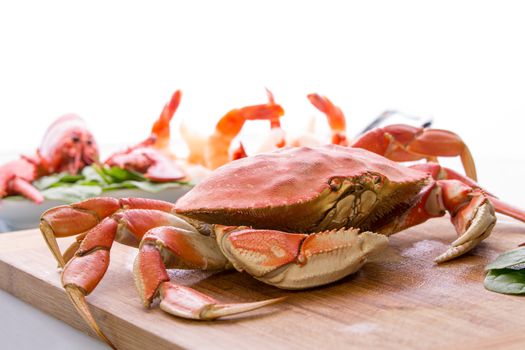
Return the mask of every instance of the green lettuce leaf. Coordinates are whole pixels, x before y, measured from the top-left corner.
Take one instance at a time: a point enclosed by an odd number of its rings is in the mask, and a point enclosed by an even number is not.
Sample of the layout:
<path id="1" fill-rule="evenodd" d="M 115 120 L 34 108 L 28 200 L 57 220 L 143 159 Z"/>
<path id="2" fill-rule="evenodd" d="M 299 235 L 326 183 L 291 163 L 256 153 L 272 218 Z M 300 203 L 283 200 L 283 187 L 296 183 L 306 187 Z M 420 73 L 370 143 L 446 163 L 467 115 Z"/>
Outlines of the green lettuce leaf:
<path id="1" fill-rule="evenodd" d="M 81 201 L 88 198 L 98 196 L 102 194 L 102 188 L 98 186 L 72 185 L 68 186 L 62 186 L 49 188 L 42 191 L 43 196 L 47 199 L 54 200 L 58 200 L 66 202 L 74 202 Z"/>
<path id="2" fill-rule="evenodd" d="M 486 266 L 485 270 L 503 269 L 508 268 L 517 269 L 524 268 L 525 260 L 525 246 L 520 248 L 516 249 L 503 253 L 497 257 L 494 261 Z"/>
<path id="3" fill-rule="evenodd" d="M 485 288 L 491 291 L 504 294 L 525 294 L 525 270 L 503 269 L 496 269 L 489 271 L 485 279 L 484 284 Z"/>
<path id="4" fill-rule="evenodd" d="M 44 198 L 52 200 L 59 200 L 67 202 L 75 202 L 99 195 L 103 192 L 121 189 L 139 189 L 147 192 L 156 193 L 169 188 L 184 186 L 191 186 L 191 183 L 180 181 L 157 183 L 147 180 L 143 175 L 136 172 L 116 167 L 107 167 L 94 164 L 84 168 L 80 174 L 74 175 L 63 173 L 45 176 L 33 182 L 33 185 L 42 192 Z"/>
<path id="5" fill-rule="evenodd" d="M 126 181 L 126 183 L 128 183 L 139 189 L 146 191 L 146 192 L 157 193 L 169 188 L 180 187 L 182 183 L 175 182 L 155 183 L 148 181 L 132 181 Z"/>
<path id="6" fill-rule="evenodd" d="M 61 173 L 42 177 L 41 178 L 33 182 L 33 186 L 40 190 L 43 190 L 50 187 L 55 186 L 62 184 L 70 184 L 75 182 L 84 178 L 82 175 L 73 175 L 65 173 Z"/>
<path id="7" fill-rule="evenodd" d="M 102 172 L 103 170 L 104 174 L 112 178 L 113 182 L 120 182 L 129 180 L 142 181 L 146 181 L 146 178 L 140 174 L 136 172 L 124 169 L 117 167 L 102 167 Z"/>

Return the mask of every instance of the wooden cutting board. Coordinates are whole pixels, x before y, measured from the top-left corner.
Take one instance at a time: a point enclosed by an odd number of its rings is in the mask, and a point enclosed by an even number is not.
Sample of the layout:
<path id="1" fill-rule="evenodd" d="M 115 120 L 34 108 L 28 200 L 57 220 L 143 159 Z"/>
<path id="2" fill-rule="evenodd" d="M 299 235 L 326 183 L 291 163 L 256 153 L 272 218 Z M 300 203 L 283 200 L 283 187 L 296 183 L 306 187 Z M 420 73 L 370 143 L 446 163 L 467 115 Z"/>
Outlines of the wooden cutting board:
<path id="1" fill-rule="evenodd" d="M 214 348 L 237 349 L 338 349 L 363 348 L 386 349 L 455 349 L 506 348 L 523 349 L 525 341 L 525 298 L 498 294 L 487 291 L 483 288 L 484 266 L 501 252 L 512 248 L 525 240 L 525 225 L 501 216 L 493 235 L 467 256 L 439 266 L 432 263 L 432 258 L 442 252 L 455 235 L 447 219 L 434 220 L 391 237 L 388 250 L 367 264 L 356 274 L 331 285 L 301 292 L 283 291 L 259 282 L 244 273 L 228 272 L 211 275 L 197 271 L 173 271 L 173 279 L 225 301 L 251 301 L 282 296 L 288 297 L 284 303 L 239 316 L 213 322 L 187 321 L 170 316 L 157 309 L 144 310 L 135 291 L 131 268 L 136 250 L 117 244 L 113 246 L 110 267 L 103 281 L 88 299 L 95 317 L 108 336 L 119 349 L 168 349 L 185 348 L 208 349 Z M 79 329 L 93 335 L 69 302 L 60 285 L 56 265 L 37 229 L 0 235 L 0 287 L 21 299 Z M 67 246 L 71 240 L 63 238 L 62 247 Z"/>

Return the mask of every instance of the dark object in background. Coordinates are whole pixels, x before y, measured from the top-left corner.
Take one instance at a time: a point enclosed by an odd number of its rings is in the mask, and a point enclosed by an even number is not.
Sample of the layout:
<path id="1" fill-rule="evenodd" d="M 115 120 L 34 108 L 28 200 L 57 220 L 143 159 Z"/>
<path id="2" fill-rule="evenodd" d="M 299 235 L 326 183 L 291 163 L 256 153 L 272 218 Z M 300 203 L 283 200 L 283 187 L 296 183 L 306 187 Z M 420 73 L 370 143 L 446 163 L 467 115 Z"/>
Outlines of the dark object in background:
<path id="1" fill-rule="evenodd" d="M 377 117 L 367 126 L 359 133 L 356 135 L 360 135 L 370 130 L 379 127 L 395 124 L 405 124 L 420 127 L 426 128 L 431 126 L 433 122 L 433 119 L 428 117 L 423 117 L 408 115 L 395 110 L 386 110 Z"/>

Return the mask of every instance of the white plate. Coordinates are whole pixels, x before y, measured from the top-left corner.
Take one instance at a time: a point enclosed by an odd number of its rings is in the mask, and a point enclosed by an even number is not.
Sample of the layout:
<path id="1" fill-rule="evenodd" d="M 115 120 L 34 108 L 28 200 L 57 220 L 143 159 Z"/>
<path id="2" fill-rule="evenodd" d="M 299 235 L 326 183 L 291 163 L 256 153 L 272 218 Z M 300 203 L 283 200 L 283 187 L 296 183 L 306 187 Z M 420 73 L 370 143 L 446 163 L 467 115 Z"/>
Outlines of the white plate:
<path id="1" fill-rule="evenodd" d="M 47 200 L 40 204 L 36 204 L 20 197 L 14 197 L 0 200 L 0 232 L 14 231 L 19 230 L 34 228 L 38 227 L 41 214 L 48 209 L 60 205 L 69 204 L 65 202 L 56 200 Z M 102 196 L 108 196 L 117 198 L 136 197 L 164 200 L 170 202 L 174 202 L 192 188 L 192 186 L 182 185 L 178 187 L 169 188 L 157 193 L 152 193 L 137 189 L 126 189 L 104 192 Z"/>

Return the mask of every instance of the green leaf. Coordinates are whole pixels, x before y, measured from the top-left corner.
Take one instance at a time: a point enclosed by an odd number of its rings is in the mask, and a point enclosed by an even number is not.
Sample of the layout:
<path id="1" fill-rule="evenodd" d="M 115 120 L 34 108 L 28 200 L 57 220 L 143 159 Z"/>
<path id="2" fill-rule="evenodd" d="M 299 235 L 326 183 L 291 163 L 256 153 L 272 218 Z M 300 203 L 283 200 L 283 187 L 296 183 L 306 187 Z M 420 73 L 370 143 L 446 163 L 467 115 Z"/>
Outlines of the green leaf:
<path id="1" fill-rule="evenodd" d="M 525 263 L 525 247 L 524 247 L 506 252 L 500 255 L 491 263 L 486 266 L 484 270 L 490 270 L 499 269 L 512 268 L 516 269 L 520 265 Z"/>
<path id="2" fill-rule="evenodd" d="M 102 187 L 105 185 L 97 181 L 91 180 L 83 180 L 78 182 L 74 184 L 78 185 L 91 186 L 97 186 Z"/>
<path id="3" fill-rule="evenodd" d="M 74 175 L 67 173 L 66 173 L 60 178 L 60 182 L 67 183 L 74 183 L 79 180 L 81 180 L 85 177 L 84 176 L 80 174 Z"/>
<path id="4" fill-rule="evenodd" d="M 136 188 L 136 186 L 125 181 L 126 182 L 121 182 L 109 184 L 102 187 L 102 189 L 103 191 L 107 191 L 121 189 L 132 189 Z"/>
<path id="5" fill-rule="evenodd" d="M 144 176 L 143 176 L 139 173 L 132 171 L 131 171 L 117 167 L 110 167 L 112 168 L 103 167 L 102 169 L 105 174 L 109 176 L 116 182 L 120 182 L 128 180 L 133 180 L 144 181 L 146 180 Z"/>
<path id="6" fill-rule="evenodd" d="M 66 186 L 54 187 L 46 189 L 41 192 L 43 196 L 47 199 L 52 200 L 58 200 L 70 203 L 80 201 L 88 198 L 93 197 L 99 196 L 102 192 L 102 187 L 96 186 L 70 185 L 72 186 Z"/>
<path id="7" fill-rule="evenodd" d="M 33 185 L 40 190 L 46 199 L 59 200 L 66 202 L 73 202 L 100 195 L 104 191 L 108 191 L 120 189 L 133 189 L 137 188 L 144 191 L 155 193 L 171 188 L 183 186 L 192 186 L 191 182 L 178 181 L 161 183 L 155 183 L 148 180 L 141 174 L 136 172 L 116 167 L 106 167 L 96 164 L 85 167 L 79 175 L 74 175 L 63 173 L 43 177 L 34 182 Z"/>
<path id="8" fill-rule="evenodd" d="M 46 176 L 42 177 L 37 180 L 33 182 L 33 186 L 37 188 L 39 190 L 43 190 L 50 187 L 55 184 L 60 182 L 60 180 L 62 176 L 62 174 L 56 174 L 54 175 Z"/>
<path id="9" fill-rule="evenodd" d="M 104 166 L 101 166 L 97 164 L 92 164 L 93 170 L 95 170 L 99 176 L 99 177 L 103 179 L 103 183 L 105 183 L 109 184 L 114 182 L 112 178 L 108 175 L 105 173 Z"/>
<path id="10" fill-rule="evenodd" d="M 90 182 L 94 182 L 98 183 L 103 184 L 107 183 L 103 176 L 100 173 L 97 169 L 99 169 L 98 166 L 94 165 L 92 166 L 86 166 L 82 171 L 82 176 L 83 174 L 85 180 Z"/>
<path id="11" fill-rule="evenodd" d="M 490 270 L 487 275 L 485 279 L 484 284 L 485 288 L 491 291 L 504 294 L 525 294 L 525 270 L 501 269 L 495 270 Z"/>
<path id="12" fill-rule="evenodd" d="M 84 179 L 84 176 L 80 174 L 76 175 L 72 175 L 67 173 L 58 173 L 60 174 L 55 174 L 47 176 L 44 176 L 38 179 L 33 182 L 33 186 L 40 190 L 43 190 L 52 187 L 63 186 L 61 185 L 74 183 L 80 180 Z"/>

